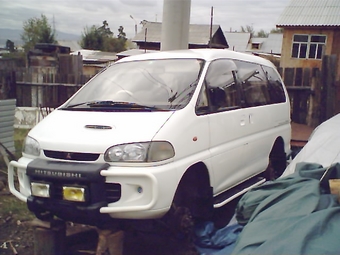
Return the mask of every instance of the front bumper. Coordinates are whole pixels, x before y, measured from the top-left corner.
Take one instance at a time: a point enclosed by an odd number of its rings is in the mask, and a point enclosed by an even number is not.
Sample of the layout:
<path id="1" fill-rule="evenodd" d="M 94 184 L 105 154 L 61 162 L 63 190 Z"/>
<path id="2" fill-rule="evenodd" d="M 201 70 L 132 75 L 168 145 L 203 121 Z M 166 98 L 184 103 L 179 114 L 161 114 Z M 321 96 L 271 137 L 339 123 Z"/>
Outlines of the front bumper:
<path id="1" fill-rule="evenodd" d="M 124 219 L 141 219 L 154 218 L 165 213 L 169 209 L 166 207 L 159 209 L 154 208 L 158 198 L 158 184 L 155 176 L 140 169 L 137 171 L 123 169 L 124 171 L 111 167 L 106 163 L 101 164 L 52 161 L 40 159 L 35 159 L 31 161 L 18 162 L 12 161 L 9 167 L 8 176 L 10 191 L 21 200 L 27 202 L 29 209 L 41 218 L 49 214 L 54 215 L 64 220 L 85 224 L 96 225 L 104 223 L 117 218 Z M 65 186 L 81 186 L 86 188 L 86 198 L 85 202 L 81 202 L 65 201 L 62 196 L 62 187 Z M 31 196 L 30 186 L 30 182 L 46 183 L 50 183 L 50 198 Z M 16 188 L 14 175 L 18 176 L 19 189 Z"/>

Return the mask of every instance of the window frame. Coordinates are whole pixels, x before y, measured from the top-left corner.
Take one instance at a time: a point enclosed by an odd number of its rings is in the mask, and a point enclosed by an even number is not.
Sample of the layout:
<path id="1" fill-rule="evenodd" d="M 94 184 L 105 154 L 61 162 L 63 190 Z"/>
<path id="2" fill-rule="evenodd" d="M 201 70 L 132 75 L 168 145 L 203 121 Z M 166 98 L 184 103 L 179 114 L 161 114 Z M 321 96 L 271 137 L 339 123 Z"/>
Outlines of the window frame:
<path id="1" fill-rule="evenodd" d="M 324 52 L 327 41 L 327 35 L 323 34 L 293 34 L 292 40 L 291 55 L 292 58 L 301 59 L 308 59 L 321 60 Z M 312 41 L 313 37 L 317 37 L 325 39 L 324 40 L 317 42 L 319 41 Z M 300 40 L 296 37 L 301 37 Z M 304 41 L 303 38 L 307 38 Z"/>

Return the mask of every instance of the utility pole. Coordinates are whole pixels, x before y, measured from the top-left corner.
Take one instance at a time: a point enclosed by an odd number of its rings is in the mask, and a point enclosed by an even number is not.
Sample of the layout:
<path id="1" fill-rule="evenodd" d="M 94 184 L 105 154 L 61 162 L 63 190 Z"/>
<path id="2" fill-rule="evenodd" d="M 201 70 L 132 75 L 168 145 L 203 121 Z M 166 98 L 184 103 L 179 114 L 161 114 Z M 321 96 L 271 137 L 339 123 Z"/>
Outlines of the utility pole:
<path id="1" fill-rule="evenodd" d="M 164 0 L 163 5 L 163 18 L 162 23 L 161 46 L 161 50 L 169 50 L 188 49 L 189 41 L 190 12 L 191 4 L 191 0 Z"/>
<path id="2" fill-rule="evenodd" d="M 130 18 L 134 20 L 135 24 L 134 28 L 135 30 L 135 37 L 137 34 L 137 23 L 133 16 L 131 15 L 130 14 Z"/>

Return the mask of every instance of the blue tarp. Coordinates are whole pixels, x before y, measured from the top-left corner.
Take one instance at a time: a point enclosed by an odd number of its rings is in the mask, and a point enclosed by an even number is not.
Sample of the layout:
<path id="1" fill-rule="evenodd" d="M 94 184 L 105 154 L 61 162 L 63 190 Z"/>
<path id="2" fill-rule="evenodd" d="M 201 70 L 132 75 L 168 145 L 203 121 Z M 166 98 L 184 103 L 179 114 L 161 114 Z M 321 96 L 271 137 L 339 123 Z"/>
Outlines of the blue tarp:
<path id="1" fill-rule="evenodd" d="M 197 250 L 202 254 L 218 255 L 225 254 L 260 254 L 283 255 L 290 254 L 299 255 L 306 254 L 311 255 L 340 254 L 340 207 L 336 196 L 331 194 L 328 179 L 340 179 L 340 162 L 326 168 L 318 164 L 306 163 L 297 163 L 295 173 L 272 182 L 268 182 L 247 192 L 240 200 L 236 209 L 236 216 L 237 222 L 232 222 L 222 229 L 215 229 L 212 223 L 207 223 L 196 227 L 196 239 Z"/>

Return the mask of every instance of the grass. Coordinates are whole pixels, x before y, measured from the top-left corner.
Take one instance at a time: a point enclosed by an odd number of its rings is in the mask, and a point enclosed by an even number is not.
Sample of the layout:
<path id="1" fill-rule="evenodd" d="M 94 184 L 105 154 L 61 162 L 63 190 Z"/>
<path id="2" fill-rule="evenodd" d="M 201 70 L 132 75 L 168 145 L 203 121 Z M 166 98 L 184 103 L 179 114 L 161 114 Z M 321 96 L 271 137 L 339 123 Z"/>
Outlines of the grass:
<path id="1" fill-rule="evenodd" d="M 30 130 L 31 129 L 15 129 L 14 132 L 14 143 L 16 152 L 15 153 L 15 154 L 18 159 L 21 155 L 21 153 L 23 142 L 24 140 Z"/>
<path id="2" fill-rule="evenodd" d="M 13 216 L 18 217 L 18 219 L 26 219 L 32 217 L 27 208 L 26 204 L 13 196 L 3 195 L 5 196 L 0 196 L 0 217 L 4 217 L 12 215 Z M 14 154 L 17 159 L 21 156 L 21 152 L 23 141 L 29 131 L 28 129 L 14 129 L 14 138 L 15 152 Z M 3 158 L 0 156 L 0 179 L 6 183 L 7 177 L 7 166 Z"/>
<path id="3" fill-rule="evenodd" d="M 33 214 L 31 214 L 28 210 L 26 203 L 21 201 L 18 199 L 11 196 L 0 196 L 0 207 L 1 207 L 0 211 L 1 217 L 5 218 L 10 216 L 14 218 L 15 220 L 19 220 L 23 221 L 33 219 Z"/>
<path id="4" fill-rule="evenodd" d="M 21 157 L 21 153 L 23 142 L 25 138 L 30 130 L 28 129 L 14 129 L 14 137 L 13 137 L 15 149 L 14 155 L 17 159 Z M 1 154 L 0 156 L 0 168 L 1 172 L 5 171 L 7 168 L 6 164 Z M 9 160 L 11 160 L 10 158 L 9 156 Z M 7 174 L 7 171 L 6 172 Z"/>

